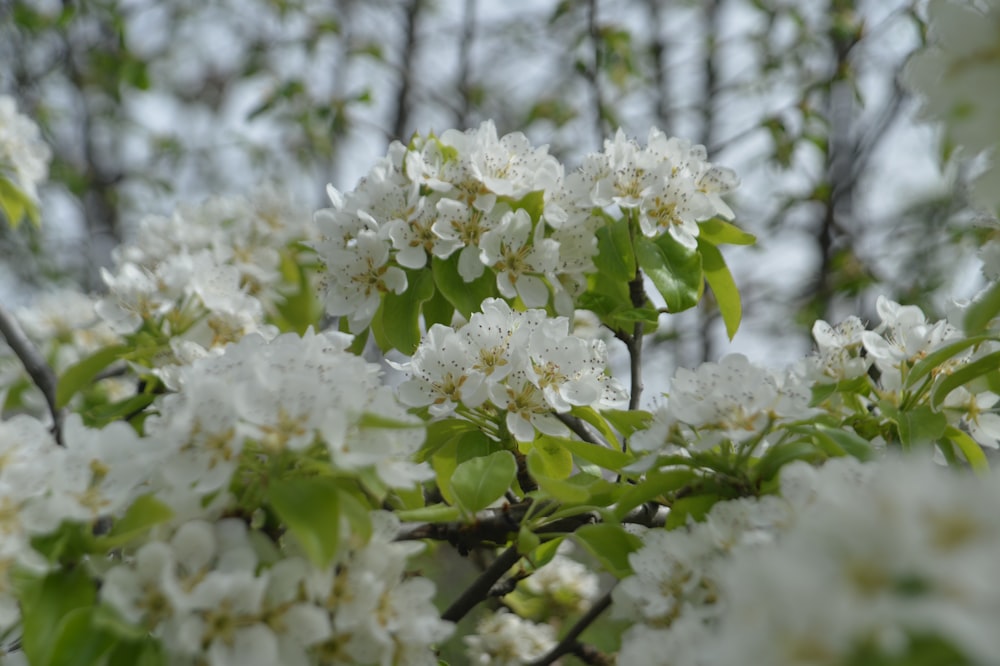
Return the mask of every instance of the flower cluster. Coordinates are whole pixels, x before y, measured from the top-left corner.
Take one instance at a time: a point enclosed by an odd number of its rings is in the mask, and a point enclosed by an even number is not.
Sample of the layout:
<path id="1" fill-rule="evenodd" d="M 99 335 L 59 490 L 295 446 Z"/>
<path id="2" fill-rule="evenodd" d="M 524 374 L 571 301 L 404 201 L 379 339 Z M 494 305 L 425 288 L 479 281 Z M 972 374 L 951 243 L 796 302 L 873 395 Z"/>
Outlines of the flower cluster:
<path id="1" fill-rule="evenodd" d="M 644 234 L 651 237 L 667 232 L 682 245 L 691 249 L 697 247 L 698 223 L 717 216 L 732 220 L 733 212 L 720 196 L 734 190 L 740 183 L 734 171 L 708 162 L 706 148 L 675 137 L 669 137 L 654 127 L 649 133 L 646 146 L 641 146 L 619 130 L 613 140 L 606 140 L 603 153 L 587 155 L 579 169 L 567 177 L 564 196 L 571 206 L 570 210 L 585 210 L 595 207 L 637 211 L 640 226 Z"/>
<path id="2" fill-rule="evenodd" d="M 1000 63 L 1000 9 L 995 2 L 964 3 L 947 0 L 933 0 L 928 5 L 928 18 L 934 45 L 918 52 L 908 64 L 908 78 L 910 86 L 920 92 L 924 100 L 924 114 L 944 122 L 952 139 L 975 153 L 985 150 L 995 151 L 998 144 L 996 120 L 1000 115 L 1000 97 L 994 84 Z M 1000 169 L 992 168 L 981 175 L 973 191 L 980 204 L 996 212 L 1000 206 Z"/>
<path id="3" fill-rule="evenodd" d="M 393 487 L 408 487 L 428 476 L 423 466 L 407 461 L 423 442 L 422 423 L 407 414 L 387 387 L 381 384 L 379 367 L 345 351 L 351 339 L 342 333 L 283 334 L 269 343 L 259 336 L 246 336 L 219 355 L 199 359 L 177 371 L 177 393 L 168 394 L 158 404 L 158 414 L 147 419 L 146 432 L 169 457 L 158 471 L 166 485 L 182 494 L 202 496 L 228 489 L 238 468 L 248 461 L 289 452 L 313 454 L 319 446 L 325 459 L 341 470 L 374 469 L 383 482 Z M 379 422 L 367 423 L 365 414 L 378 414 Z"/>
<path id="4" fill-rule="evenodd" d="M 688 455 L 694 451 L 708 451 L 722 442 L 753 445 L 758 453 L 790 435 L 784 429 L 810 417 L 850 417 L 854 428 L 866 427 L 872 433 L 895 432 L 908 445 L 919 439 L 939 438 L 941 433 L 913 435 L 898 428 L 899 416 L 892 410 L 904 405 L 941 415 L 941 430 L 949 425 L 971 437 L 977 447 L 996 448 L 1000 442 L 1000 418 L 995 408 L 1000 398 L 986 380 L 952 388 L 931 407 L 934 383 L 1000 349 L 1000 345 L 989 340 L 957 350 L 932 368 L 917 369 L 917 365 L 931 354 L 961 340 L 961 332 L 946 320 L 930 321 L 917 306 L 903 306 L 880 295 L 875 305 L 882 321 L 872 330 L 867 330 L 859 318 L 853 316 L 834 326 L 820 319 L 812 328 L 817 351 L 781 373 L 756 367 L 741 355 L 728 355 L 716 363 L 706 363 L 693 370 L 678 369 L 665 404 L 656 409 L 649 427 L 634 434 L 629 443 L 633 452 Z M 920 382 L 910 378 L 915 371 L 923 372 Z M 882 434 L 870 440 L 884 446 Z"/>
<path id="5" fill-rule="evenodd" d="M 737 443 L 752 442 L 778 423 L 795 420 L 809 414 L 810 391 L 793 372 L 778 373 L 753 365 L 744 355 L 732 354 L 715 363 L 706 363 L 693 370 L 680 368 L 674 377 L 666 403 L 656 411 L 652 425 L 632 438 L 629 445 L 636 451 L 659 451 L 666 445 L 668 451 L 707 450 L 724 441 Z"/>
<path id="6" fill-rule="evenodd" d="M 309 216 L 297 213 L 272 188 L 261 188 L 253 200 L 217 197 L 198 206 L 178 208 L 171 216 L 151 216 L 142 220 L 134 241 L 115 250 L 115 269 L 102 272 L 109 293 L 97 303 L 97 312 L 118 334 L 129 335 L 144 327 L 169 339 L 174 353 L 156 361 L 158 365 L 183 363 L 253 332 L 271 338 L 278 330 L 267 321 L 287 294 L 299 289 L 298 267 L 290 281 L 283 271 L 297 250 L 294 243 L 310 239 Z"/>
<path id="7" fill-rule="evenodd" d="M 783 666 L 885 659 L 904 664 L 933 641 L 945 642 L 949 663 L 992 663 L 1000 646 L 990 620 L 1000 601 L 995 587 L 985 584 L 1000 546 L 1000 523 L 993 508 L 1000 499 L 1000 485 L 994 477 L 986 481 L 953 473 L 922 460 L 892 460 L 864 465 L 852 459 L 838 459 L 817 469 L 800 462 L 786 467 L 782 475 L 783 499 L 772 498 L 776 513 L 742 502 L 736 513 L 746 517 L 727 539 L 716 538 L 717 512 L 726 512 L 728 503 L 716 506 L 706 521 L 687 530 L 647 532 L 643 548 L 631 556 L 635 574 L 615 589 L 617 599 L 640 623 L 625 633 L 619 664 L 717 665 L 755 663 Z M 665 645 L 679 646 L 666 654 Z"/>
<path id="8" fill-rule="evenodd" d="M 51 153 L 49 147 L 41 140 L 39 128 L 32 120 L 17 111 L 15 100 L 5 95 L 0 95 L 0 178 L 9 181 L 34 203 L 38 201 L 38 186 L 46 180 Z"/>
<path id="9" fill-rule="evenodd" d="M 720 197 L 739 184 L 733 171 L 707 163 L 705 149 L 653 130 L 644 149 L 620 131 L 601 153 L 589 156 L 579 170 L 564 178 L 564 167 L 542 147 L 534 148 L 520 132 L 498 137 L 494 124 L 488 120 L 475 130 L 445 132 L 440 136 L 416 137 L 409 147 L 394 142 L 386 156 L 351 193 L 329 190 L 332 207 L 315 215 L 323 239 L 315 246 L 328 266 L 326 307 L 329 314 L 348 317 L 351 331 L 360 332 L 372 321 L 384 293 L 402 293 L 409 286 L 406 270 L 424 269 L 430 261 L 456 257 L 457 275 L 467 283 L 481 278 L 488 268 L 495 276 L 496 290 L 506 299 L 520 298 L 527 307 L 542 307 L 552 302 L 559 314 L 572 314 L 574 297 L 585 287 L 585 275 L 594 271 L 593 257 L 597 254 L 596 230 L 607 222 L 603 209 L 637 209 L 643 233 L 652 236 L 668 232 L 689 248 L 696 247 L 697 223 L 719 215 L 732 218 L 732 212 Z"/>
<path id="10" fill-rule="evenodd" d="M 259 550 L 242 520 L 225 519 L 212 523 L 201 520 L 186 521 L 164 539 L 149 541 L 106 574 L 100 599 L 127 621 L 150 632 L 179 663 L 205 658 L 208 664 L 254 666 L 330 664 L 432 665 L 438 663 L 429 646 L 450 636 L 452 624 L 439 620 L 432 602 L 434 584 L 422 577 L 401 578 L 408 559 L 421 545 L 393 543 L 394 523 L 389 515 L 380 514 L 379 524 L 370 543 L 347 553 L 336 563 L 322 569 L 297 556 L 263 562 Z"/>
<path id="11" fill-rule="evenodd" d="M 574 406 L 621 407 L 627 399 L 627 393 L 618 382 L 607 374 L 607 353 L 603 341 L 585 339 L 569 334 L 569 320 L 564 317 L 548 318 L 543 310 L 514 311 L 503 299 L 488 299 L 466 325 L 456 329 L 440 325 L 432 326 L 423 342 L 408 362 L 393 365 L 413 375 L 399 387 L 400 400 L 411 406 L 428 406 L 433 416 L 444 416 L 460 410 L 478 409 L 487 403 L 506 413 L 505 424 L 510 433 L 520 441 L 534 440 L 536 428 L 546 434 L 561 435 L 567 431 L 552 415 L 567 412 Z"/>
<path id="12" fill-rule="evenodd" d="M 478 666 L 521 666 L 541 658 L 556 644 L 556 635 L 553 627 L 548 624 L 537 624 L 505 610 L 487 614 L 477 625 L 475 633 L 464 637 L 470 664 Z"/>
<path id="13" fill-rule="evenodd" d="M 145 492 L 149 472 L 163 459 L 162 453 L 150 442 L 140 439 L 131 427 L 123 423 L 115 423 L 101 430 L 86 429 L 77 415 L 72 414 L 63 425 L 63 447 L 57 446 L 49 429 L 37 419 L 24 415 L 0 422 L 0 573 L 0 631 L 10 628 L 20 617 L 14 594 L 12 573 L 18 569 L 38 573 L 46 571 L 50 566 L 43 556 L 32 548 L 32 539 L 54 532 L 64 521 L 83 525 L 89 532 L 99 519 L 119 516 L 141 494 Z"/>

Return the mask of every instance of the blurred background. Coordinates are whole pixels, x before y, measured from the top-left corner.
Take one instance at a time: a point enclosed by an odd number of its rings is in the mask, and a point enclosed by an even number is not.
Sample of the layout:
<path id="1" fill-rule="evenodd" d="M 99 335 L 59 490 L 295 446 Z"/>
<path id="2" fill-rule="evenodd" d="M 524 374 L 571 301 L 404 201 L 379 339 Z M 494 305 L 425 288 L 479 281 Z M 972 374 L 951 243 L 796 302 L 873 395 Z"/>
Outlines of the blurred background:
<path id="1" fill-rule="evenodd" d="M 650 125 L 708 146 L 709 160 L 736 169 L 744 183 L 731 200 L 737 224 L 758 236 L 758 246 L 725 251 L 744 299 L 744 326 L 730 344 L 709 297 L 697 309 L 662 319 L 648 376 L 669 377 L 676 366 L 692 366 L 736 350 L 765 365 L 782 366 L 812 349 L 808 330 L 818 317 L 835 323 L 852 313 L 877 323 L 873 305 L 878 294 L 922 306 L 933 317 L 943 316 L 950 299 L 970 296 L 981 284 L 975 252 L 981 228 L 965 197 L 965 184 L 977 164 L 944 144 L 933 127 L 922 123 L 901 83 L 907 58 L 926 38 L 919 1 L 904 0 L 259 0 L 0 0 L 0 93 L 16 97 L 20 111 L 38 121 L 53 154 L 48 182 L 42 191 L 42 225 L 0 226 L 0 296 L 7 305 L 24 305 L 53 285 L 73 284 L 97 293 L 103 289 L 99 269 L 145 214 L 168 214 L 179 202 L 198 202 L 210 194 L 245 193 L 274 182 L 306 211 L 325 206 L 325 184 L 349 191 L 395 138 L 405 141 L 414 133 L 470 127 L 492 117 L 501 133 L 522 131 L 572 167 L 619 127 L 643 142 Z"/>

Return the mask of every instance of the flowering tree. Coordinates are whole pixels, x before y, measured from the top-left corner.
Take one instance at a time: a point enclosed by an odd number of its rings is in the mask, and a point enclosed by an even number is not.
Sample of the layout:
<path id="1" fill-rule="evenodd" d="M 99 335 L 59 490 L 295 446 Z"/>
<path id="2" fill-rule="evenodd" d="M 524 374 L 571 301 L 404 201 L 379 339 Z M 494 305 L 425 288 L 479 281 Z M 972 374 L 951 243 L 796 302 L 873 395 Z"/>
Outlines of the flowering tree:
<path id="1" fill-rule="evenodd" d="M 740 184 L 734 171 L 711 162 L 705 148 L 652 129 L 643 143 L 619 132 L 572 170 L 518 133 L 501 136 L 488 121 L 473 129 L 415 136 L 407 145 L 397 142 L 350 193 L 328 188 L 330 207 L 303 216 L 277 191 L 263 189 L 249 199 L 220 197 L 143 221 L 135 240 L 118 248 L 101 297 L 66 291 L 17 314 L 0 309 L 0 329 L 12 351 L 2 370 L 6 404 L 18 412 L 0 422 L 0 624 L 4 664 L 436 664 L 442 658 L 481 664 L 611 663 L 630 664 L 991 664 L 1000 652 L 994 621 L 1000 590 L 987 583 L 1000 551 L 999 485 L 984 451 L 1000 443 L 1000 300 L 993 239 L 983 249 L 990 286 L 946 320 L 931 321 L 919 308 L 880 298 L 874 327 L 856 318 L 813 325 L 816 352 L 783 371 L 761 368 L 739 354 L 676 373 L 666 398 L 643 410 L 643 338 L 711 290 L 730 336 L 741 323 L 741 299 L 720 247 L 753 243 L 724 198 Z M 938 115 L 973 149 L 996 148 L 995 126 L 973 112 L 981 98 L 962 83 L 996 71 L 1000 12 L 937 1 L 932 15 L 939 39 L 912 67 Z M 47 157 L 30 120 L 0 99 L 0 204 L 11 223 L 34 211 Z M 483 565 L 468 582 L 435 565 L 450 549 Z M 629 377 L 620 380 L 608 369 L 608 345 L 621 345 L 629 357 Z M 998 199 L 987 184 L 981 201 L 995 212 Z M 623 621 L 618 639 L 599 628 Z M 398 384 L 387 381 L 389 367 L 403 374 Z M 368 360 L 377 347 L 388 368 Z"/>

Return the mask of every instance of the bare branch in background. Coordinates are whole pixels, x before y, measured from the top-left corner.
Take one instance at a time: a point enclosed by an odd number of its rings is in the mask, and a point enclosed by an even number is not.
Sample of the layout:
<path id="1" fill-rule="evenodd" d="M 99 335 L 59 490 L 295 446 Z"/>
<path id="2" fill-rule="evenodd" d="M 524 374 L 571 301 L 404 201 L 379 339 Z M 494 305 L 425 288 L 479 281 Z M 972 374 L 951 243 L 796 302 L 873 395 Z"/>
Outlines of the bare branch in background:
<path id="1" fill-rule="evenodd" d="M 418 44 L 417 39 L 417 25 L 423 4 L 423 0 L 408 0 L 405 8 L 404 27 L 405 34 L 403 47 L 399 57 L 400 81 L 397 91 L 394 118 L 391 125 L 391 138 L 405 141 L 407 128 L 410 122 L 411 106 L 411 91 L 413 84 L 414 69 Z"/>
<path id="2" fill-rule="evenodd" d="M 472 47 L 475 40 L 476 14 L 476 8 L 477 0 L 465 0 L 463 9 L 462 30 L 458 51 L 459 67 L 456 89 L 459 99 L 455 114 L 457 128 L 468 128 L 471 123 L 474 102 L 472 98 L 472 77 L 471 73 L 472 61 Z"/>

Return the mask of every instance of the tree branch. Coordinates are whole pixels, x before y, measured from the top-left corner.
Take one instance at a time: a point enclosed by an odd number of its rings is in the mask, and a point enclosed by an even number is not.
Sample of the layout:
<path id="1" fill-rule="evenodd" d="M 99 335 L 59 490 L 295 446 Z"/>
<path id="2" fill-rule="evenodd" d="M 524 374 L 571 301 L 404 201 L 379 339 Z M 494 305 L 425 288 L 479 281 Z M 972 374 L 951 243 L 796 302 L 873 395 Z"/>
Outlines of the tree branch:
<path id="1" fill-rule="evenodd" d="M 53 420 L 52 432 L 57 444 L 63 447 L 62 432 L 63 416 L 61 410 L 56 407 L 56 392 L 57 380 L 53 371 L 48 365 L 32 342 L 26 336 L 15 318 L 0 304 L 0 332 L 21 362 L 33 382 L 41 391 L 45 399 Z"/>
<path id="2" fill-rule="evenodd" d="M 450 542 L 462 553 L 489 543 L 505 544 L 512 534 L 517 532 L 532 502 L 525 501 L 520 503 L 480 511 L 470 520 L 438 522 L 403 523 L 394 540 L 401 541 L 427 539 Z M 587 511 L 539 526 L 536 531 L 540 534 L 569 533 L 584 525 L 603 521 L 600 514 L 595 511 Z M 638 524 L 650 527 L 662 525 L 663 520 L 659 513 L 660 505 L 652 501 L 631 509 L 620 522 Z"/>
<path id="3" fill-rule="evenodd" d="M 644 386 L 642 380 L 642 353 L 644 329 L 644 323 L 636 320 L 631 336 L 623 338 L 628 349 L 630 360 L 630 388 L 629 411 L 638 410 Z M 642 271 L 637 268 L 635 278 L 629 282 L 630 297 L 634 308 L 642 308 L 646 303 L 646 296 Z"/>
<path id="4" fill-rule="evenodd" d="M 589 430 L 584 422 L 579 418 L 567 413 L 556 413 L 555 416 L 575 434 L 583 441 L 599 446 L 606 445 L 600 440 Z"/>
<path id="5" fill-rule="evenodd" d="M 411 106 L 410 100 L 413 74 L 413 65 L 417 48 L 417 23 L 422 5 L 422 0 L 409 0 L 405 8 L 405 41 L 400 59 L 401 65 L 401 79 L 396 99 L 396 106 L 394 119 L 392 125 L 392 138 L 406 142 L 404 134 L 408 125 Z"/>
<path id="6" fill-rule="evenodd" d="M 513 567 L 521 557 L 515 545 L 511 546 L 501 553 L 494 561 L 465 591 L 457 600 L 442 613 L 441 618 L 444 620 L 457 623 L 473 608 L 488 597 L 491 589 L 509 569 Z"/>
<path id="7" fill-rule="evenodd" d="M 590 609 L 569 631 L 566 635 L 550 652 L 540 659 L 531 663 L 531 666 L 547 666 L 553 663 L 560 657 L 566 654 L 578 652 L 582 646 L 577 640 L 584 630 L 598 618 L 611 604 L 611 592 L 609 591 L 598 600 Z M 598 661 L 593 663 L 602 663 Z"/>

